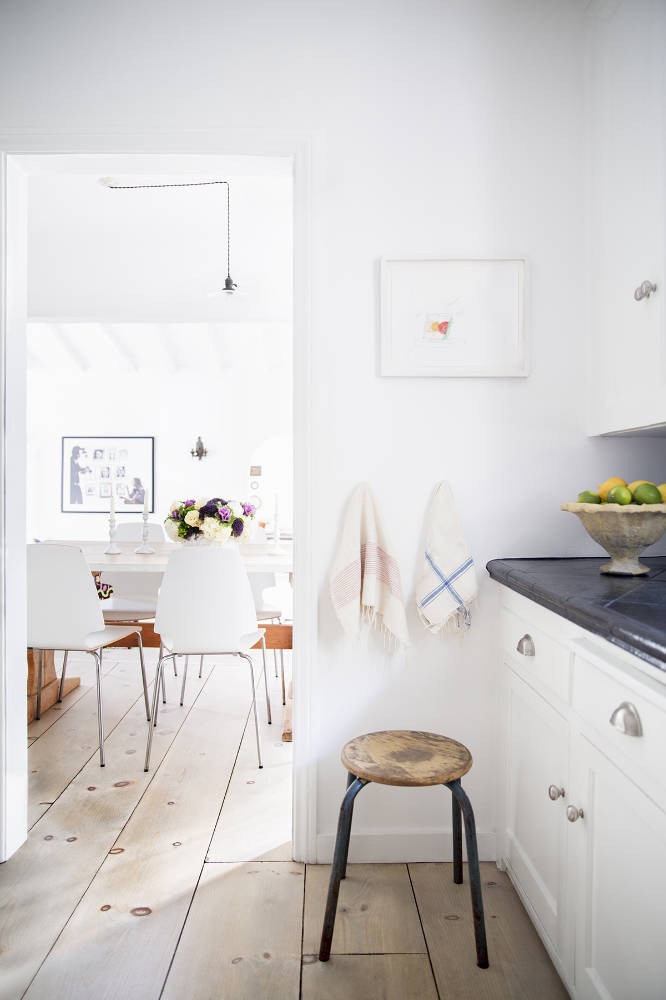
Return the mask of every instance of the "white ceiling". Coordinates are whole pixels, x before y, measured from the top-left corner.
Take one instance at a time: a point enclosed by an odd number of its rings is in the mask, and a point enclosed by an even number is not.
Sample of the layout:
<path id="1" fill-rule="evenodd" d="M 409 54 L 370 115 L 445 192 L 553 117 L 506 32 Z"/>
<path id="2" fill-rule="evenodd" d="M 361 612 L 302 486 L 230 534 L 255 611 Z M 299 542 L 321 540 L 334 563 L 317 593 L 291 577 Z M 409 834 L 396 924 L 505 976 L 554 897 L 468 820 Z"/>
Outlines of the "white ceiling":
<path id="1" fill-rule="evenodd" d="M 225 370 L 264 367 L 273 370 L 288 369 L 291 363 L 291 326 L 286 323 L 212 324 L 208 323 L 134 324 L 32 322 L 28 324 L 27 339 L 28 366 L 31 373 L 51 376 L 55 373 L 64 373 L 77 377 L 87 373 L 108 375 L 113 373 L 198 371 L 208 373 Z"/>
<path id="2" fill-rule="evenodd" d="M 289 158 L 208 156 L 25 156 L 21 161 L 28 174 L 28 310 L 30 319 L 60 322 L 137 323 L 263 323 L 290 322 L 292 305 L 292 166 Z M 232 297 L 220 292 L 226 275 L 226 191 L 224 187 L 115 191 L 100 183 L 100 178 L 110 176 L 122 184 L 222 179 L 230 182 L 231 208 L 231 274 L 239 289 Z"/>

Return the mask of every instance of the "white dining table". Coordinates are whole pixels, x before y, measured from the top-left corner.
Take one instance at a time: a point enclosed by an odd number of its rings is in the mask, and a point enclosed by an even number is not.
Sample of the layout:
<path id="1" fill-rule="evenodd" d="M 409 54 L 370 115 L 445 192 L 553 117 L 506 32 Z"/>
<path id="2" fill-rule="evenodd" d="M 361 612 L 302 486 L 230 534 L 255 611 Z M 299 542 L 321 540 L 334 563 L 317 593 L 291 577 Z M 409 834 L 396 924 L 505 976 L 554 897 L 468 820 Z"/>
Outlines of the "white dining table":
<path id="1" fill-rule="evenodd" d="M 106 572 L 110 571 L 163 573 L 171 556 L 180 546 L 176 543 L 163 541 L 148 543 L 155 551 L 151 554 L 136 554 L 137 542 L 118 542 L 119 554 L 113 555 L 105 553 L 109 541 L 50 540 L 50 544 L 58 544 L 80 547 L 91 570 L 95 572 Z M 274 553 L 272 543 L 240 543 L 238 547 L 244 564 L 248 573 L 293 573 L 293 543 L 289 541 L 282 541 L 279 552 Z"/>

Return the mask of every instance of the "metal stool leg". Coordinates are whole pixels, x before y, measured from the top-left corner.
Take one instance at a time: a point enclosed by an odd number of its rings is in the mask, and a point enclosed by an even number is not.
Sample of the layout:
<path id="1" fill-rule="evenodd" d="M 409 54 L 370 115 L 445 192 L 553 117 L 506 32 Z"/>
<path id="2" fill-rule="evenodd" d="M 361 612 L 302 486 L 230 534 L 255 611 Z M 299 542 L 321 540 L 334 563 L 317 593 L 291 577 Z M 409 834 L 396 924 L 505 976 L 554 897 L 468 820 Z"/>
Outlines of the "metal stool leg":
<path id="1" fill-rule="evenodd" d="M 66 670 L 68 655 L 68 651 L 64 651 L 64 656 L 59 689 L 58 702 L 61 703 L 63 698 L 64 682 L 65 682 Z"/>
<path id="2" fill-rule="evenodd" d="M 453 846 L 453 867 L 454 883 L 459 884 L 463 883 L 462 841 L 462 826 L 461 807 L 455 795 L 452 795 L 452 824 Z"/>
<path id="3" fill-rule="evenodd" d="M 350 836 L 347 840 L 346 848 L 343 861 L 341 879 L 346 879 L 346 872 L 349 848 Z M 356 780 L 356 776 L 349 771 L 347 778 L 347 789 Z M 351 822 L 353 818 L 353 802 L 351 806 L 350 826 L 351 828 Z"/>
<path id="4" fill-rule="evenodd" d="M 319 960 L 323 962 L 328 961 L 330 954 L 338 900 L 340 884 L 348 850 L 354 799 L 358 793 L 368 782 L 362 779 L 355 778 L 349 785 L 341 806 L 337 832 L 334 856 L 330 879 L 319 954 Z"/>
<path id="5" fill-rule="evenodd" d="M 473 915 L 477 956 L 477 965 L 481 968 L 488 968 L 488 957 L 478 853 L 474 815 L 470 801 L 461 785 L 460 780 L 458 779 L 446 784 L 461 807 L 464 820 Z"/>

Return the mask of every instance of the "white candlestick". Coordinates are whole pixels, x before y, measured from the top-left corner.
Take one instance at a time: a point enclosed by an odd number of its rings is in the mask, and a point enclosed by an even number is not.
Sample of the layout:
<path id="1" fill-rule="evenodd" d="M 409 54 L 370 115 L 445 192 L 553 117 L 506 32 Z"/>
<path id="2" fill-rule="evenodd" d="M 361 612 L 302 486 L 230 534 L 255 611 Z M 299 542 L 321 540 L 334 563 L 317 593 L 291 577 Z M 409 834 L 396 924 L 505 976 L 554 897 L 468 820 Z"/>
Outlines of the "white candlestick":
<path id="1" fill-rule="evenodd" d="M 114 515 L 115 513 L 115 496 L 113 490 L 113 482 L 112 485 L 112 491 L 110 499 L 110 515 Z"/>
<path id="2" fill-rule="evenodd" d="M 155 550 L 148 545 L 148 514 L 145 510 L 145 503 L 144 508 L 142 532 L 142 544 L 134 550 L 136 554 L 153 554 Z"/>
<path id="3" fill-rule="evenodd" d="M 121 550 L 115 541 L 116 529 L 116 520 L 113 507 L 111 507 L 109 519 L 109 544 L 105 550 L 105 554 L 120 554 Z"/>
<path id="4" fill-rule="evenodd" d="M 143 512 L 144 516 L 149 514 L 149 510 L 148 498 L 147 493 L 144 493 L 144 494 Z"/>

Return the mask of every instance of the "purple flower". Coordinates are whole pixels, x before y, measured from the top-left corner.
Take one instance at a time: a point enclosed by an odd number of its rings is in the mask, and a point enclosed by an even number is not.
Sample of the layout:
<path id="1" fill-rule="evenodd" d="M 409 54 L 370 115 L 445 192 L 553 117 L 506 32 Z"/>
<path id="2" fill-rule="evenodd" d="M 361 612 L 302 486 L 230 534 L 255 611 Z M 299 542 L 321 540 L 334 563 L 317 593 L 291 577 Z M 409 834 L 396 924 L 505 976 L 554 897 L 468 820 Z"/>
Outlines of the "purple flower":
<path id="1" fill-rule="evenodd" d="M 254 505 L 248 503 L 242 502 L 242 509 L 245 516 L 250 516 L 254 515 L 256 509 Z"/>
<path id="2" fill-rule="evenodd" d="M 241 518 L 236 517 L 232 523 L 231 528 L 232 536 L 239 537 L 243 532 L 244 527 L 244 523 Z"/>
<path id="3" fill-rule="evenodd" d="M 223 506 L 227 504 L 227 501 L 221 498 L 217 497 L 218 498 L 212 498 L 207 502 L 210 504 L 214 504 Z"/>
<path id="4" fill-rule="evenodd" d="M 229 507 L 225 505 L 219 509 L 218 514 L 219 519 L 227 523 L 231 521 L 232 517 L 232 512 Z"/>
<path id="5" fill-rule="evenodd" d="M 210 500 L 208 503 L 201 507 L 199 513 L 201 517 L 215 517 L 218 512 L 218 508 L 217 504 Z"/>
<path id="6" fill-rule="evenodd" d="M 170 516 L 171 519 L 176 521 L 179 520 L 179 512 L 177 508 L 174 508 Z"/>
<path id="7" fill-rule="evenodd" d="M 185 507 L 192 507 L 196 504 L 194 499 L 190 499 L 190 500 L 185 501 L 183 505 Z"/>

